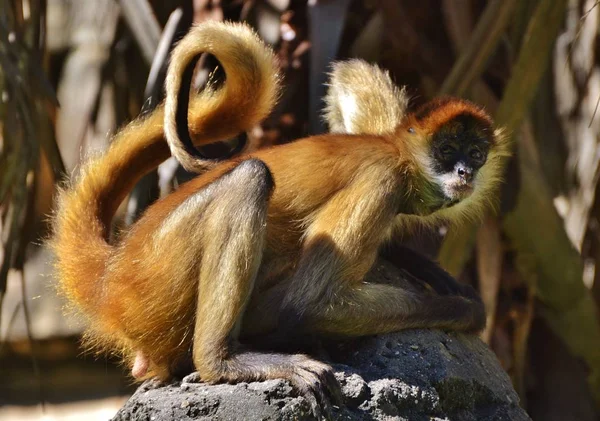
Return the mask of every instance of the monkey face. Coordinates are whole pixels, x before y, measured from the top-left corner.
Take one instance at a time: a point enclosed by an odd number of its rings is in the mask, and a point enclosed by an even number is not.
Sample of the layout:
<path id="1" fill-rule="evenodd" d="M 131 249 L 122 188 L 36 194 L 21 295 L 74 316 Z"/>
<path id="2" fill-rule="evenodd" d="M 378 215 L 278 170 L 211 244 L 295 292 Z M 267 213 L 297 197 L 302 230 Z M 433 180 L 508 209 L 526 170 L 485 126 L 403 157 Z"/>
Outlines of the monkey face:
<path id="1" fill-rule="evenodd" d="M 491 142 L 489 135 L 490 131 L 480 120 L 469 114 L 461 114 L 446 123 L 433 134 L 431 145 L 432 168 L 435 179 L 443 193 L 447 205 L 456 203 L 470 196 L 477 186 L 477 176 L 480 169 L 486 162 Z"/>

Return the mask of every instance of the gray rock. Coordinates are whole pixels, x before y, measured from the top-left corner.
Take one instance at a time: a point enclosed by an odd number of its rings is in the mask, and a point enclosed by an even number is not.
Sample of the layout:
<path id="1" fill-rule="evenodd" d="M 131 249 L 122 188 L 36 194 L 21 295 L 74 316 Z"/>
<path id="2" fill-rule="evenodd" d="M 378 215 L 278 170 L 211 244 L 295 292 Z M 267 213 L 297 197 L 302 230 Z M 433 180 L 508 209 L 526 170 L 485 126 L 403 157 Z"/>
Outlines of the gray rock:
<path id="1" fill-rule="evenodd" d="M 492 351 L 476 337 L 433 330 L 413 330 L 398 333 L 343 342 L 328 347 L 328 351 L 341 386 L 345 401 L 343 406 L 334 408 L 334 418 L 342 420 L 476 421 L 531 420 L 519 405 L 519 399 L 509 380 Z M 145 382 L 112 420 L 313 420 L 308 403 L 303 397 L 297 396 L 287 382 L 281 379 L 261 382 L 215 385 L 176 382 L 168 385 L 161 385 L 156 382 Z"/>

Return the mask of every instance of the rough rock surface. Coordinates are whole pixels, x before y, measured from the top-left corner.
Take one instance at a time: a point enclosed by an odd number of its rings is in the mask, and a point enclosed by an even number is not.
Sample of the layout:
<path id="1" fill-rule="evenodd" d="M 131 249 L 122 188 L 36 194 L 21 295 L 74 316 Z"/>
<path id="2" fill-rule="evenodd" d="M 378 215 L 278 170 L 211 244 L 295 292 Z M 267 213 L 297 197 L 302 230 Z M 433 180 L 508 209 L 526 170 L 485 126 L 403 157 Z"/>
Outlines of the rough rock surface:
<path id="1" fill-rule="evenodd" d="M 507 375 L 500 366 L 493 352 L 476 337 L 431 330 L 415 330 L 339 343 L 328 350 L 345 398 L 344 406 L 334 409 L 334 418 L 341 420 L 479 421 L 484 420 L 530 420 L 528 416 L 519 406 L 519 401 Z M 212 386 L 200 383 L 174 383 L 162 386 L 154 382 L 145 382 L 112 420 L 140 420 L 313 420 L 308 403 L 303 397 L 297 396 L 285 380 L 271 381 Z"/>

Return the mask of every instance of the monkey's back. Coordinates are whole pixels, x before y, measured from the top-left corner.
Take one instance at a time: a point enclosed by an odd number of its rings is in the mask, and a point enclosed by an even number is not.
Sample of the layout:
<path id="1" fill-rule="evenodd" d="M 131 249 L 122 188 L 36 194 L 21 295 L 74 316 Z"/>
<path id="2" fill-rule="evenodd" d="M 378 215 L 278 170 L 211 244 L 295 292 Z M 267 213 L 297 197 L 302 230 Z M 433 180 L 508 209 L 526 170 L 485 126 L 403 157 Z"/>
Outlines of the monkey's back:
<path id="1" fill-rule="evenodd" d="M 324 203 L 350 183 L 358 172 L 367 172 L 385 168 L 392 177 L 402 158 L 396 146 L 383 137 L 362 137 L 328 135 L 304 139 L 300 141 L 263 150 L 226 162 L 186 183 L 178 189 L 149 208 L 114 250 L 106 272 L 103 316 L 100 330 L 111 336 L 115 342 L 126 348 L 131 341 L 152 360 L 152 370 L 160 377 L 168 377 L 170 368 L 186 357 L 192 340 L 196 304 L 197 290 L 199 267 L 202 256 L 201 247 L 190 249 L 188 241 L 177 241 L 178 236 L 191 236 L 202 225 L 194 226 L 193 220 L 182 230 L 170 234 L 173 239 L 167 248 L 156 248 L 152 237 L 160 232 L 169 216 L 190 197 L 200 192 L 244 159 L 257 158 L 264 162 L 271 171 L 275 184 L 268 208 L 266 248 L 261 266 L 269 268 L 261 273 L 265 279 L 259 279 L 256 287 L 278 273 L 268 273 L 270 269 L 281 271 L 294 266 L 306 228 Z"/>

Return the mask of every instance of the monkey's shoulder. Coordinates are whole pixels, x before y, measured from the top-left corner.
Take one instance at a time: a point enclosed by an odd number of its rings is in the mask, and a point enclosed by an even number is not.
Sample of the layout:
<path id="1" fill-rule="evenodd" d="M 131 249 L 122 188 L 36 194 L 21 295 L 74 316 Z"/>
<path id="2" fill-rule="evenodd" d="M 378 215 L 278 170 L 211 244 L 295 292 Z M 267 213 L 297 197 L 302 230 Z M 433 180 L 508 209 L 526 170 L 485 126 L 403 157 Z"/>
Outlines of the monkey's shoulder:
<path id="1" fill-rule="evenodd" d="M 301 168 L 327 166 L 331 169 L 342 166 L 347 169 L 354 170 L 369 164 L 383 163 L 389 160 L 395 161 L 404 154 L 390 137 L 380 135 L 326 134 L 304 138 L 290 143 L 279 145 L 252 153 L 252 157 L 262 160 L 275 172 L 286 172 L 290 170 L 296 171 Z"/>

